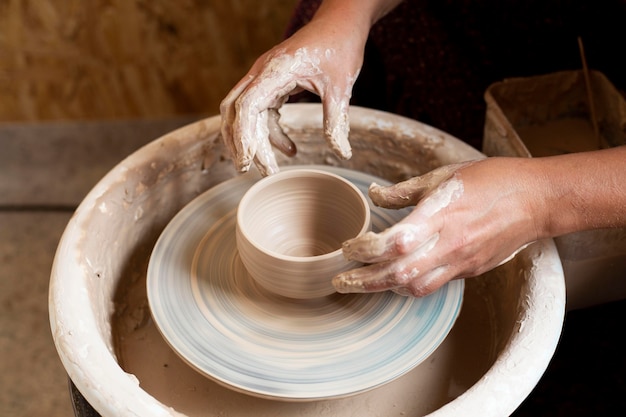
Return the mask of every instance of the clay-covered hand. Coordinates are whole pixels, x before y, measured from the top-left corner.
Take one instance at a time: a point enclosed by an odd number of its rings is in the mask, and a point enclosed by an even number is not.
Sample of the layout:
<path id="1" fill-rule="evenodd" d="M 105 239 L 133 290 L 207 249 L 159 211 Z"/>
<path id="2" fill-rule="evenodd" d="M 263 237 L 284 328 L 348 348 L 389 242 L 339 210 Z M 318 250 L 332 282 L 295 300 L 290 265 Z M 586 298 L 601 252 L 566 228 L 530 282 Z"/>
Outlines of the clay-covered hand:
<path id="1" fill-rule="evenodd" d="M 351 158 L 351 149 L 348 139 L 349 127 L 348 110 L 353 84 L 361 68 L 368 26 L 359 31 L 345 24 L 339 25 L 324 19 L 317 19 L 312 21 L 289 38 L 262 55 L 243 78 L 231 91 L 222 102 L 220 108 L 222 119 L 222 135 L 239 171 L 247 171 L 253 161 L 263 176 L 279 171 L 272 145 L 287 155 L 292 156 L 296 151 L 295 145 L 285 134 L 279 125 L 279 109 L 292 94 L 307 90 L 320 96 L 323 106 L 324 134 L 328 144 L 339 157 L 346 159 Z"/>
<path id="2" fill-rule="evenodd" d="M 376 205 L 389 208 L 415 207 L 405 219 L 380 233 L 372 232 L 344 243 L 343 252 L 347 258 L 363 262 L 369 265 L 340 274 L 332 280 L 337 292 L 373 292 L 391 290 L 403 295 L 422 296 L 431 293 L 452 279 L 476 276 L 501 264 L 538 237 L 532 209 L 527 203 L 533 186 L 517 177 L 512 170 L 512 160 L 491 158 L 472 162 L 444 166 L 424 175 L 387 187 L 371 184 L 369 196 Z"/>

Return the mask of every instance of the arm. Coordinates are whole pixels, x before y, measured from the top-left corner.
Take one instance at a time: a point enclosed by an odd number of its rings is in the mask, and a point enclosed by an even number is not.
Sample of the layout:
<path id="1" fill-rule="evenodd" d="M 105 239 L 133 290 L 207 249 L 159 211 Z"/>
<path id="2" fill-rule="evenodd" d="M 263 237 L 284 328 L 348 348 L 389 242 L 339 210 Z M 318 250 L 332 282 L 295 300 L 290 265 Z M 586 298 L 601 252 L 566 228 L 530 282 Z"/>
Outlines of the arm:
<path id="1" fill-rule="evenodd" d="M 626 147 L 619 147 L 600 151 L 577 153 L 550 158 L 541 158 L 535 162 L 540 173 L 536 175 L 541 179 L 540 185 L 547 189 L 545 201 L 536 201 L 537 209 L 542 214 L 543 224 L 537 225 L 542 232 L 540 237 L 554 237 L 573 232 L 592 229 L 618 227 L 626 226 Z"/>
<path id="2" fill-rule="evenodd" d="M 295 145 L 282 131 L 278 123 L 279 117 L 278 110 L 291 94 L 307 90 L 320 96 L 323 105 L 324 133 L 329 146 L 340 158 L 347 159 L 351 157 L 351 149 L 348 139 L 349 128 L 348 109 L 352 88 L 362 65 L 364 48 L 371 25 L 398 4 L 400 0 L 325 0 L 311 21 L 292 36 L 262 55 L 222 102 L 220 106 L 223 139 L 239 171 L 247 171 L 253 161 L 264 176 L 278 171 L 272 145 L 289 156 L 296 153 Z"/>
<path id="3" fill-rule="evenodd" d="M 406 295 L 425 296 L 452 279 L 477 276 L 505 262 L 526 245 L 536 240 L 588 229 L 626 226 L 626 146 L 599 151 L 542 158 L 493 158 L 440 168 L 428 174 L 388 187 L 370 186 L 370 195 L 375 204 L 391 208 L 415 205 L 414 210 L 404 220 L 379 234 L 372 233 L 344 243 L 344 254 L 349 258 L 373 264 L 338 275 L 333 282 L 339 292 L 370 292 L 390 289 Z"/>

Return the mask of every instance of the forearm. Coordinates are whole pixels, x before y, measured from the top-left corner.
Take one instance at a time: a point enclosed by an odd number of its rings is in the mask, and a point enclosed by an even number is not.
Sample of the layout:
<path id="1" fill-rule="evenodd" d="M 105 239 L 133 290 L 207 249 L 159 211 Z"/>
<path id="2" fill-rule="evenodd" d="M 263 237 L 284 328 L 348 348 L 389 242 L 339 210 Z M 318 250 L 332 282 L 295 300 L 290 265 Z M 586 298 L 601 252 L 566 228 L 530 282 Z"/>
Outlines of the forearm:
<path id="1" fill-rule="evenodd" d="M 626 146 L 598 151 L 571 154 L 554 157 L 529 159 L 527 163 L 538 182 L 541 198 L 537 200 L 535 210 L 545 220 L 539 221 L 540 237 L 552 237 L 583 230 L 626 226 Z"/>
<path id="2" fill-rule="evenodd" d="M 318 19 L 331 20 L 339 27 L 345 27 L 346 25 L 355 26 L 362 31 L 368 32 L 372 25 L 396 7 L 402 0 L 324 0 L 317 11 L 313 19 L 314 20 Z"/>

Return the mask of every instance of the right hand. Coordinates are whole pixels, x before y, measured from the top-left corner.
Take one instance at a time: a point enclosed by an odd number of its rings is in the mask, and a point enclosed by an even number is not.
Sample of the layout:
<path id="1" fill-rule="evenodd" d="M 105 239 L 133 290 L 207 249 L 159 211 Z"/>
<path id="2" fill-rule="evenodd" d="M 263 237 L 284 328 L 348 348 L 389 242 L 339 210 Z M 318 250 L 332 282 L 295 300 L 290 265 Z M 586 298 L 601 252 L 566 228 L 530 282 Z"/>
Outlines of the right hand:
<path id="1" fill-rule="evenodd" d="M 420 297 L 430 294 L 450 280 L 477 276 L 507 261 L 528 244 L 546 235 L 540 226 L 546 210 L 542 203 L 547 188 L 530 167 L 536 161 L 530 158 L 489 158 L 475 161 L 443 166 L 427 174 L 385 187 L 374 184 L 370 186 L 369 195 L 375 205 L 387 208 L 415 207 L 407 217 L 380 233 L 370 232 L 343 243 L 343 253 L 347 259 L 363 262 L 366 266 L 341 273 L 333 279 L 333 284 L 340 293 L 361 292 L 374 292 L 392 290 L 400 294 Z"/>
<path id="2" fill-rule="evenodd" d="M 279 124 L 279 109 L 291 95 L 306 90 L 319 95 L 322 101 L 324 134 L 329 147 L 342 159 L 350 159 L 351 149 L 348 138 L 349 130 L 348 108 L 353 86 L 363 62 L 363 53 L 369 27 L 364 25 L 337 24 L 334 19 L 315 19 L 289 38 L 262 55 L 247 73 L 230 92 L 220 105 L 222 120 L 221 128 L 223 139 L 233 158 L 237 169 L 242 172 L 248 171 L 253 160 L 263 176 L 278 172 L 278 167 L 272 145 L 287 155 L 292 156 L 296 151 L 295 145 L 285 134 Z M 365 29 L 358 30 L 353 26 L 361 26 Z"/>

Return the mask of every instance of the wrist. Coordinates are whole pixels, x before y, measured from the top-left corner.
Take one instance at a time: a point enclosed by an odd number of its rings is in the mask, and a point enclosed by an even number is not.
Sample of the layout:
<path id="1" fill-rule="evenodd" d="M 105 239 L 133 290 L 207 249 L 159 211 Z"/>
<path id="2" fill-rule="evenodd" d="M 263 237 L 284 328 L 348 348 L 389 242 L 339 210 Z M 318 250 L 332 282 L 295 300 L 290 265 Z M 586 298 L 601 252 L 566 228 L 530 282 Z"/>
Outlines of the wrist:
<path id="1" fill-rule="evenodd" d="M 578 231 L 601 228 L 626 226 L 626 193 L 622 181 L 626 173 L 626 147 L 589 152 L 585 152 L 549 157 L 527 159 L 524 163 L 528 165 L 528 171 L 535 179 L 533 203 L 536 217 L 541 225 L 542 237 L 554 237 Z"/>
<path id="2" fill-rule="evenodd" d="M 358 30 L 367 35 L 373 24 L 382 18 L 397 6 L 402 0 L 324 0 L 316 12 L 313 19 L 320 19 L 331 20 L 338 28 L 349 26 Z M 348 26 L 345 22 L 349 22 Z"/>

